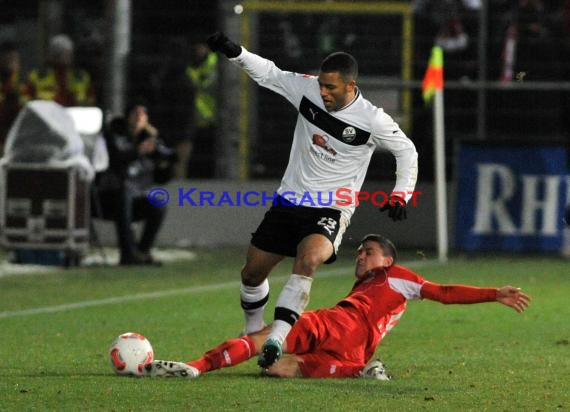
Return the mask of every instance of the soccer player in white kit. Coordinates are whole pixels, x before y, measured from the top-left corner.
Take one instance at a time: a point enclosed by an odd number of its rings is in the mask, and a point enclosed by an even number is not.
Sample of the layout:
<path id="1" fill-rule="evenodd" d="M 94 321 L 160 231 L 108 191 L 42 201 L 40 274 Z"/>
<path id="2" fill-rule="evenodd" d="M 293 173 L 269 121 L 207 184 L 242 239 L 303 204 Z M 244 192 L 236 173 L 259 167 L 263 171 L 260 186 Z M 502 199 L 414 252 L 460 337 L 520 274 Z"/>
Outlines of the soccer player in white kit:
<path id="1" fill-rule="evenodd" d="M 245 333 L 250 334 L 265 327 L 263 316 L 269 293 L 268 276 L 272 269 L 286 256 L 294 257 L 292 273 L 277 300 L 272 328 L 258 358 L 258 364 L 266 369 L 282 356 L 282 343 L 308 303 L 313 275 L 320 264 L 334 262 L 341 240 L 356 206 L 356 201 L 348 202 L 343 194 L 350 193 L 354 195 L 360 190 L 372 155 L 378 147 L 387 150 L 396 158 L 396 183 L 389 199 L 380 210 L 388 212 L 389 217 L 396 221 L 407 218 L 406 203 L 412 197 L 417 178 L 417 153 L 414 145 L 388 114 L 365 99 L 356 85 L 358 70 L 357 62 L 350 54 L 342 52 L 333 53 L 323 60 L 318 77 L 280 70 L 273 62 L 252 53 L 228 39 L 223 33 L 217 32 L 208 38 L 209 47 L 226 55 L 232 63 L 240 67 L 257 83 L 285 97 L 299 111 L 288 165 L 277 192 L 278 196 L 253 235 L 241 274 L 242 285 L 240 291 L 241 305 L 245 314 Z"/>

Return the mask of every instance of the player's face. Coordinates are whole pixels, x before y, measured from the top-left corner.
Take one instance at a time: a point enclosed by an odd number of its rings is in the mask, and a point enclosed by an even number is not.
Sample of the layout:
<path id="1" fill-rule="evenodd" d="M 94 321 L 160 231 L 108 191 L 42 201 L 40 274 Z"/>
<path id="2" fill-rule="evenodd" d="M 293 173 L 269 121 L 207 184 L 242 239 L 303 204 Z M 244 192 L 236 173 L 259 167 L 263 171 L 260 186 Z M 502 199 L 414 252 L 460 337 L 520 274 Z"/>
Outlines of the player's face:
<path id="1" fill-rule="evenodd" d="M 344 81 L 339 72 L 321 72 L 318 77 L 318 80 L 320 88 L 320 94 L 327 111 L 335 111 L 340 109 L 347 105 L 354 97 L 355 89 L 355 81 L 353 80 L 346 82 Z"/>
<path id="2" fill-rule="evenodd" d="M 380 267 L 389 267 L 393 262 L 393 257 L 385 256 L 382 249 L 378 243 L 373 241 L 366 241 L 358 248 L 356 261 L 355 276 L 359 279 L 365 278 L 370 270 Z"/>

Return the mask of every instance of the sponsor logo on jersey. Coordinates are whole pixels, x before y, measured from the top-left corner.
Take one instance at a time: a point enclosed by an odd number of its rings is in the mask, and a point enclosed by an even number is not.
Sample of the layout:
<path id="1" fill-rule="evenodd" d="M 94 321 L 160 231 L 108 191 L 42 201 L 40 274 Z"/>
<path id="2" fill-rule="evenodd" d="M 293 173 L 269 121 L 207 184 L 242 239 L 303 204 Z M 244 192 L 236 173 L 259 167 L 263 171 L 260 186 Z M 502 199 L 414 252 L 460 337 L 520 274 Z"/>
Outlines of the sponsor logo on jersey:
<path id="1" fill-rule="evenodd" d="M 313 144 L 322 148 L 333 155 L 334 156 L 338 155 L 337 154 L 336 150 L 329 144 L 329 136 L 325 135 L 313 134 L 312 140 Z"/>
<path id="2" fill-rule="evenodd" d="M 356 137 L 356 131 L 354 127 L 350 126 L 348 126 L 343 130 L 342 135 L 342 140 L 347 143 L 351 143 Z"/>

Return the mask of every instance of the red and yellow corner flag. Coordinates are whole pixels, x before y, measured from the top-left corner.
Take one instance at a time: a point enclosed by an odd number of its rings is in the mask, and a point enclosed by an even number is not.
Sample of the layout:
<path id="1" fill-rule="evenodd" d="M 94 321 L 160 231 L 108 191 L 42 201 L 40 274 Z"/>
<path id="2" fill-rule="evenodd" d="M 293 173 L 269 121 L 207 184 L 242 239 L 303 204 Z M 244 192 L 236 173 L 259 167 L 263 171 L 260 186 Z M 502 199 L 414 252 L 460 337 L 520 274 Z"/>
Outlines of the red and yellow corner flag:
<path id="1" fill-rule="evenodd" d="M 429 62 L 422 84 L 422 95 L 425 103 L 429 103 L 431 101 L 437 90 L 443 90 L 444 81 L 443 76 L 443 52 L 440 46 L 434 46 L 431 51 Z"/>

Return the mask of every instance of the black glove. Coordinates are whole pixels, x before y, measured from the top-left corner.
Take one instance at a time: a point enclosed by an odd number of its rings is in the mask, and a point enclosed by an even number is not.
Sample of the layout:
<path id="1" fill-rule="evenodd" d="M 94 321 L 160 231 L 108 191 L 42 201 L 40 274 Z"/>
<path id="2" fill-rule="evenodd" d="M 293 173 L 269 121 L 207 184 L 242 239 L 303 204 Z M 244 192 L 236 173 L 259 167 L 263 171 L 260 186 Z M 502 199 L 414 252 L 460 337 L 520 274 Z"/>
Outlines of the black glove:
<path id="1" fill-rule="evenodd" d="M 211 50 L 215 52 L 218 51 L 224 54 L 229 58 L 233 58 L 239 56 L 241 53 L 241 46 L 231 41 L 223 32 L 217 32 L 208 37 L 207 43 Z"/>
<path id="2" fill-rule="evenodd" d="M 399 196 L 393 195 L 391 197 L 381 209 L 380 207 L 380 212 L 384 212 L 384 211 L 388 210 L 388 216 L 394 221 L 399 221 L 403 220 L 407 218 L 406 203 L 404 199 Z"/>

